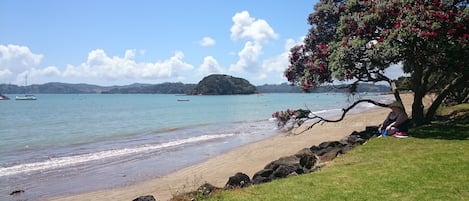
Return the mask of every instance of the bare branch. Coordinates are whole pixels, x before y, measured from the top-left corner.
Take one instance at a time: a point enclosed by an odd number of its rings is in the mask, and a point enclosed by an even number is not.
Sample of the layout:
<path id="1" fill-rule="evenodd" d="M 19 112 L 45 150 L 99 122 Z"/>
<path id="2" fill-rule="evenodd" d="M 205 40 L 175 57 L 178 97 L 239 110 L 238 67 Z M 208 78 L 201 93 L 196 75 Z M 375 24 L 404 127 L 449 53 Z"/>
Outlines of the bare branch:
<path id="1" fill-rule="evenodd" d="M 316 124 L 321 123 L 329 122 L 333 123 L 342 121 L 347 113 L 357 105 L 360 103 L 365 102 L 371 103 L 378 106 L 383 107 L 388 107 L 388 105 L 386 104 L 380 103 L 370 99 L 362 99 L 353 103 L 353 104 L 346 108 L 342 109 L 342 114 L 340 118 L 338 119 L 333 120 L 327 119 L 317 115 L 313 114 L 313 115 L 311 118 L 310 116 L 306 117 L 306 119 L 313 120 L 318 120 L 306 128 L 306 129 L 299 133 L 300 134 L 301 134 L 315 126 Z M 303 122 L 306 120 L 304 119 L 296 119 Z"/>

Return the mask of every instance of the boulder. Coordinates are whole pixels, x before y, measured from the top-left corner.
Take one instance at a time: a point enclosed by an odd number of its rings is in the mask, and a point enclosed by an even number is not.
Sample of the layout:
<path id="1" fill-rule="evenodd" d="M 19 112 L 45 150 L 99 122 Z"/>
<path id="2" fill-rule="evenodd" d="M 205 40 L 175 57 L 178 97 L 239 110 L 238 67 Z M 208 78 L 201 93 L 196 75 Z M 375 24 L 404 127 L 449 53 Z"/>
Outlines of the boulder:
<path id="1" fill-rule="evenodd" d="M 225 186 L 225 188 L 235 188 L 239 187 L 243 188 L 248 186 L 251 185 L 251 181 L 248 175 L 245 174 L 241 172 L 239 172 L 234 175 L 234 176 L 229 177 L 229 179 Z"/>
<path id="2" fill-rule="evenodd" d="M 206 196 L 213 192 L 213 191 L 221 189 L 222 188 L 220 188 L 208 183 L 206 183 L 202 185 L 197 189 L 197 194 L 200 195 Z"/>
<path id="3" fill-rule="evenodd" d="M 151 195 L 147 195 L 145 196 L 141 196 L 137 198 L 133 199 L 133 201 L 156 201 L 156 199 Z"/>
<path id="4" fill-rule="evenodd" d="M 272 181 L 272 178 L 270 176 L 273 174 L 274 170 L 270 169 L 263 169 L 255 173 L 252 179 L 252 183 L 255 184 L 259 184 L 268 182 Z"/>

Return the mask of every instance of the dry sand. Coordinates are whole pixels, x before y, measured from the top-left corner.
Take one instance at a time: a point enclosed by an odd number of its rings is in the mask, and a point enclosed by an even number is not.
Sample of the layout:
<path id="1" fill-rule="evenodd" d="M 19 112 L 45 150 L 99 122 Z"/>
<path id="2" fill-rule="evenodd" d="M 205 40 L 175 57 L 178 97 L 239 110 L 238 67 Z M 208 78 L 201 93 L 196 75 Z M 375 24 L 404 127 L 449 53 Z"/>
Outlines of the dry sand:
<path id="1" fill-rule="evenodd" d="M 173 195 L 194 190 L 206 182 L 219 187 L 224 187 L 229 177 L 241 171 L 251 177 L 258 171 L 263 169 L 266 164 L 281 157 L 294 154 L 304 148 L 308 148 L 326 141 L 339 140 L 355 131 L 359 131 L 364 130 L 366 126 L 376 126 L 382 122 L 390 110 L 385 108 L 377 108 L 362 113 L 347 115 L 344 120 L 338 123 L 329 123 L 319 124 L 300 135 L 288 135 L 284 134 L 240 147 L 217 156 L 203 162 L 177 171 L 168 175 L 159 178 L 153 179 L 128 186 L 80 194 L 64 197 L 56 198 L 56 200 L 74 200 L 78 201 L 87 200 L 118 200 L 129 201 L 144 195 L 152 195 L 158 200 L 169 200 Z M 410 115 L 412 99 L 412 95 L 408 94 L 402 94 L 401 97 L 406 108 L 407 113 Z"/>

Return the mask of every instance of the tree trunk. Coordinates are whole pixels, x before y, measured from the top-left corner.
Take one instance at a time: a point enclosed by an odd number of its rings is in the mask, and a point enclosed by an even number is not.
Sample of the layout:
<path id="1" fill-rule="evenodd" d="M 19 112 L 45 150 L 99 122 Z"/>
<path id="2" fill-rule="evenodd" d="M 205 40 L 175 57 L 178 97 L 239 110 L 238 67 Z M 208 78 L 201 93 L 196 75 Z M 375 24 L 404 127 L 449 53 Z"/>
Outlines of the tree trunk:
<path id="1" fill-rule="evenodd" d="M 396 100 L 397 101 L 402 103 L 402 99 L 401 98 L 398 90 L 396 84 L 396 80 L 395 82 L 394 80 L 390 82 L 390 86 Z M 405 108 L 403 108 L 403 109 L 405 113 Z"/>
<path id="2" fill-rule="evenodd" d="M 412 119 L 415 125 L 419 126 L 425 124 L 424 115 L 424 109 L 423 105 L 422 100 L 425 95 L 425 86 L 422 86 L 422 82 L 423 70 L 421 67 L 414 67 L 414 70 L 411 81 L 412 83 L 412 90 L 414 93 L 414 100 L 412 106 Z"/>
<path id="3" fill-rule="evenodd" d="M 432 120 L 434 116 L 436 111 L 445 98 L 447 97 L 452 90 L 468 82 L 467 79 L 468 76 L 459 76 L 450 83 L 447 85 L 445 87 L 440 93 L 434 101 L 428 110 L 426 116 L 425 114 L 424 122 L 428 123 Z"/>

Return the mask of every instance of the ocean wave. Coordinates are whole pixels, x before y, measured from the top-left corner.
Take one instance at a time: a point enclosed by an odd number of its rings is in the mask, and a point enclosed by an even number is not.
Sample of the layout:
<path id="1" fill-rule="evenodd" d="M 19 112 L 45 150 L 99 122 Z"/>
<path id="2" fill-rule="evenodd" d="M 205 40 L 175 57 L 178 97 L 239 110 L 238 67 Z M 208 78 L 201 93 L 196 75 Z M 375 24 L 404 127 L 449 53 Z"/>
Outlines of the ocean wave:
<path id="1" fill-rule="evenodd" d="M 194 143 L 234 136 L 236 134 L 219 134 L 217 135 L 205 135 L 181 139 L 160 144 L 140 146 L 139 147 L 118 149 L 119 150 L 109 150 L 79 155 L 71 156 L 67 156 L 54 158 L 50 158 L 45 161 L 21 164 L 8 167 L 0 167 L 0 177 L 13 175 L 22 173 L 26 173 L 36 171 L 54 169 L 69 166 L 75 165 L 92 161 L 100 160 L 108 158 L 121 156 L 130 154 L 134 154 L 162 149 L 192 143 Z"/>

